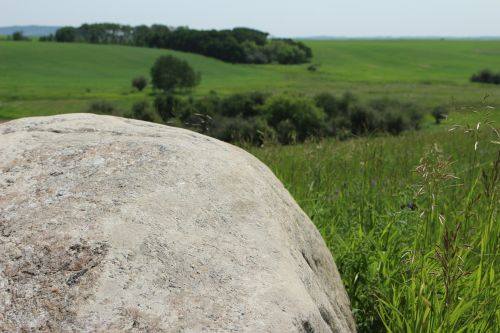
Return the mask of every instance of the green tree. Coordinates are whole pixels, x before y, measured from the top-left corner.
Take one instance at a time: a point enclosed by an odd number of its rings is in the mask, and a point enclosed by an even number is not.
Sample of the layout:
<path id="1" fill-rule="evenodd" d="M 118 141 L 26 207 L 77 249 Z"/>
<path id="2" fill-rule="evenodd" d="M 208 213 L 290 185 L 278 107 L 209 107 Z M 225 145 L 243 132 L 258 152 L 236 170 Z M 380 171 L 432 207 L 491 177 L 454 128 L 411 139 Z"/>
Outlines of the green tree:
<path id="1" fill-rule="evenodd" d="M 201 75 L 196 73 L 190 65 L 185 61 L 170 55 L 166 56 L 159 57 L 151 69 L 152 83 L 155 88 L 168 92 L 173 91 L 178 88 L 182 89 L 191 88 L 199 84 Z"/>
<path id="2" fill-rule="evenodd" d="M 72 27 L 64 27 L 59 29 L 58 29 L 55 34 L 55 40 L 58 42 L 75 42 L 77 38 L 77 29 Z"/>
<path id="3" fill-rule="evenodd" d="M 28 39 L 29 38 L 25 37 L 23 32 L 21 31 L 17 31 L 12 34 L 12 40 L 15 41 L 24 41 Z"/>

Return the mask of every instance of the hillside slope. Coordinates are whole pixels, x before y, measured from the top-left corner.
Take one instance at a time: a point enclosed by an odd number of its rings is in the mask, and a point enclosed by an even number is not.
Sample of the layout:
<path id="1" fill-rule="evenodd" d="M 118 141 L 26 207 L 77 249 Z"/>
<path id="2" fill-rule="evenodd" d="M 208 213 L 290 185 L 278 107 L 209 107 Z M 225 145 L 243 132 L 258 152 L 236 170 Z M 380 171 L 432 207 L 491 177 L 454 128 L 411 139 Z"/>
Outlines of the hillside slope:
<path id="1" fill-rule="evenodd" d="M 172 54 L 187 60 L 198 71 L 202 72 L 202 83 L 194 92 L 197 96 L 213 90 L 223 94 L 241 91 L 261 90 L 270 91 L 294 91 L 309 94 L 325 91 L 341 94 L 346 91 L 352 91 L 363 98 L 384 97 L 399 98 L 431 105 L 447 103 L 453 99 L 460 105 L 478 104 L 485 95 L 489 95 L 489 103 L 500 104 L 500 86 L 474 84 L 467 82 L 471 74 L 483 68 L 500 69 L 500 43 L 496 41 L 452 41 L 356 40 L 352 41 L 307 41 L 314 54 L 313 63 L 318 64 L 318 72 L 307 71 L 308 65 L 234 65 L 201 56 L 167 50 L 104 45 L 48 43 L 34 42 L 0 42 L 0 118 L 13 118 L 25 115 L 83 111 L 90 100 L 108 99 L 126 107 L 134 100 L 146 97 L 152 91 L 130 94 L 130 79 L 138 75 L 148 75 L 151 66 L 156 58 L 163 54 Z"/>

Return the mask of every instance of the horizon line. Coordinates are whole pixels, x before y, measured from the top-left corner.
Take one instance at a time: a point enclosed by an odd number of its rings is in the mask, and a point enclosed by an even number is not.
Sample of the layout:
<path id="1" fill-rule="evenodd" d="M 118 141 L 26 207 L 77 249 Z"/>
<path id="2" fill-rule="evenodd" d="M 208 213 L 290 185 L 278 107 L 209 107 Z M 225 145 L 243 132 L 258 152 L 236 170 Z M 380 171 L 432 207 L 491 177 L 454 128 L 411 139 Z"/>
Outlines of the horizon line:
<path id="1" fill-rule="evenodd" d="M 270 36 L 276 38 L 283 38 L 311 40 L 337 40 L 358 39 L 356 40 L 369 39 L 375 40 L 378 39 L 437 39 L 435 40 L 444 39 L 489 39 L 493 40 L 500 39 L 500 35 L 356 35 L 352 36 L 346 35 L 337 35 L 321 34 L 315 35 L 293 36 L 274 35 L 269 33 Z M 55 25 L 33 24 L 17 24 L 13 25 L 0 26 L 0 29 L 31 27 L 48 28 L 59 28 L 69 25 Z M 226 30 L 224 29 L 192 29 L 195 30 Z"/>

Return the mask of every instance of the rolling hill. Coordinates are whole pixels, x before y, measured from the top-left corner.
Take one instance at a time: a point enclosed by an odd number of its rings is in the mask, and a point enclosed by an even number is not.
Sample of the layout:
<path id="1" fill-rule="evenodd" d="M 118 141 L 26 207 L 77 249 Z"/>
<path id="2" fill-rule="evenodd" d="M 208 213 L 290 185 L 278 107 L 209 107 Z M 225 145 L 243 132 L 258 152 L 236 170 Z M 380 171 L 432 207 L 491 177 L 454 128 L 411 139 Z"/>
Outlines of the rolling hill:
<path id="1" fill-rule="evenodd" d="M 289 91 L 312 94 L 322 91 L 330 91 L 338 95 L 349 90 L 363 98 L 388 97 L 414 101 L 430 106 L 448 103 L 453 100 L 460 106 L 479 103 L 487 94 L 489 104 L 500 105 L 500 86 L 468 83 L 469 75 L 483 68 L 500 69 L 500 43 L 496 41 L 384 40 L 339 40 L 335 41 L 305 41 L 314 51 L 313 63 L 319 65 L 316 72 L 307 71 L 308 65 L 233 65 L 202 56 L 166 50 L 109 45 L 74 44 L 31 42 L 0 42 L 0 118 L 15 118 L 20 116 L 83 111 L 91 100 L 106 99 L 126 108 L 137 99 L 147 98 L 151 90 L 140 93 L 131 93 L 130 78 L 139 75 L 147 75 L 155 59 L 162 54 L 172 54 L 187 60 L 198 71 L 202 72 L 202 83 L 194 92 L 195 96 L 205 94 L 212 90 L 222 94 L 254 90 L 277 91 Z"/>

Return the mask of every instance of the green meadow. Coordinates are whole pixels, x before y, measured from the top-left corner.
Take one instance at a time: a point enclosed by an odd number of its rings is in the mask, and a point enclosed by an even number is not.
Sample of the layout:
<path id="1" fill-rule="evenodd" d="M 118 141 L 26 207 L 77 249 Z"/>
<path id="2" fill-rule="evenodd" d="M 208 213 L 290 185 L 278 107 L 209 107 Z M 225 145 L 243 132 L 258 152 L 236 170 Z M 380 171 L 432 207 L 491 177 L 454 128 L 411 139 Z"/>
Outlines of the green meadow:
<path id="1" fill-rule="evenodd" d="M 500 316 L 499 249 L 500 221 L 498 213 L 500 205 L 500 138 L 493 128 L 486 125 L 488 110 L 476 109 L 485 120 L 468 128 L 461 127 L 449 132 L 450 126 L 434 131 L 409 132 L 399 137 L 360 138 L 344 142 L 330 140 L 294 146 L 277 146 L 250 150 L 273 170 L 319 229 L 334 257 L 349 295 L 359 332 L 442 332 L 497 332 Z"/>
<path id="2" fill-rule="evenodd" d="M 271 143 L 246 149 L 269 166 L 315 223 L 333 254 L 351 301 L 359 332 L 497 332 L 500 321 L 499 244 L 500 226 L 498 212 L 500 205 L 500 138 L 499 129 L 500 86 L 470 83 L 469 77 L 485 67 L 500 72 L 500 41 L 460 40 L 340 40 L 336 41 L 306 41 L 313 51 L 317 71 L 310 72 L 307 65 L 233 65 L 201 56 L 165 50 L 101 45 L 0 41 L 0 119 L 86 111 L 91 101 L 106 100 L 126 111 L 137 100 L 152 99 L 150 87 L 140 93 L 132 91 L 130 83 L 133 76 L 146 75 L 156 58 L 164 54 L 172 54 L 188 61 L 202 76 L 202 82 L 192 93 L 199 97 L 213 90 L 223 95 L 249 91 L 291 92 L 310 95 L 325 91 L 338 95 L 350 91 L 364 100 L 385 97 L 418 103 L 430 109 L 437 105 L 453 105 L 452 112 L 443 124 L 435 125 L 429 115 L 421 131 L 404 132 L 401 136 L 378 136 L 339 141 L 333 139 L 307 142 L 299 145 L 281 146 Z"/>
<path id="3" fill-rule="evenodd" d="M 338 41 L 305 41 L 313 49 L 313 63 L 319 66 L 315 73 L 307 70 L 308 65 L 233 65 L 202 56 L 166 50 L 107 45 L 100 45 L 1 41 L 0 49 L 0 118 L 10 119 L 24 116 L 53 114 L 85 111 L 91 100 L 108 100 L 123 108 L 129 108 L 133 102 L 149 97 L 151 90 L 140 93 L 133 93 L 130 86 L 131 78 L 138 75 L 149 75 L 149 71 L 156 58 L 164 54 L 171 54 L 187 60 L 202 76 L 202 83 L 192 92 L 196 95 L 203 95 L 212 90 L 222 94 L 258 90 L 295 92 L 311 95 L 325 90 L 339 95 L 349 90 L 364 99 L 387 97 L 416 102 L 429 107 L 451 103 L 461 106 L 479 105 L 485 96 L 491 105 L 500 105 L 500 87 L 494 85 L 474 84 L 467 81 L 471 75 L 483 68 L 500 69 L 500 41 L 422 40 L 344 40 Z"/>

